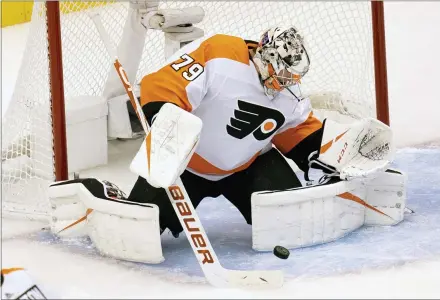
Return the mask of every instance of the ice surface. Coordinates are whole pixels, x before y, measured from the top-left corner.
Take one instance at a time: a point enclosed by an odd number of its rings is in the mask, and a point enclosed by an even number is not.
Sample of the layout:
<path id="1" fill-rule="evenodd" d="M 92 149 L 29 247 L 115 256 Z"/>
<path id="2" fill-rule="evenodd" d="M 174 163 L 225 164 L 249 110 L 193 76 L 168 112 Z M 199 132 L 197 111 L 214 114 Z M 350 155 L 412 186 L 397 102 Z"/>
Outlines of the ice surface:
<path id="1" fill-rule="evenodd" d="M 275 298 L 327 298 L 410 298 L 438 298 L 439 293 L 438 282 L 438 277 L 440 265 L 439 261 L 420 262 L 406 265 L 399 268 L 393 268 L 382 271 L 360 271 L 350 275 L 344 275 L 321 278 L 298 278 L 288 281 L 283 288 L 276 290 L 261 291 L 243 290 L 222 290 L 211 287 L 203 281 L 188 281 L 182 282 L 182 277 L 169 273 L 165 274 L 152 270 L 130 266 L 110 260 L 90 255 L 78 255 L 56 246 L 18 240 L 10 243 L 8 248 L 3 249 L 3 255 L 8 257 L 8 264 L 26 265 L 32 275 L 55 293 L 66 298 L 98 298 L 102 299 L 167 298 L 181 299 L 198 298 L 262 298 L 266 299 Z"/>
<path id="2" fill-rule="evenodd" d="M 335 242 L 292 251 L 288 260 L 280 260 L 269 252 L 256 252 L 251 249 L 251 230 L 237 210 L 223 197 L 205 199 L 199 206 L 198 211 L 209 237 L 224 267 L 243 270 L 248 269 L 281 269 L 285 272 L 287 280 L 286 291 L 292 292 L 289 287 L 301 285 L 305 282 L 312 285 L 319 281 L 331 281 L 340 276 L 355 278 L 361 274 L 370 274 L 372 281 L 382 277 L 389 281 L 386 274 L 398 275 L 400 271 L 409 268 L 408 263 L 413 262 L 417 265 L 434 266 L 440 264 L 440 178 L 438 170 L 440 163 L 440 149 L 418 149 L 399 149 L 394 166 L 407 173 L 410 179 L 408 189 L 408 206 L 417 213 L 407 216 L 400 225 L 388 227 L 365 227 Z M 124 262 L 100 256 L 87 238 L 61 240 L 56 238 L 48 232 L 39 232 L 3 240 L 3 263 L 7 265 L 16 264 L 25 266 L 43 278 L 45 283 L 56 286 L 65 295 L 84 297 L 93 295 L 103 297 L 112 291 L 116 296 L 125 291 L 124 297 L 141 297 L 154 285 L 159 284 L 172 287 L 188 289 L 190 294 L 173 294 L 169 290 L 162 295 L 177 295 L 181 297 L 194 295 L 191 290 L 202 288 L 208 290 L 206 282 L 185 236 L 175 238 L 166 231 L 162 236 L 163 251 L 166 261 L 159 265 L 152 265 Z M 93 276 L 94 280 L 101 281 L 101 285 L 93 286 L 80 280 L 74 283 L 61 282 L 51 274 L 58 265 L 68 265 L 68 273 L 76 274 L 75 278 L 85 276 Z M 119 151 L 114 150 L 112 155 L 118 155 L 121 163 L 111 174 L 119 174 L 119 180 L 113 175 L 113 180 L 125 188 L 129 186 L 124 155 Z M 118 278 L 125 274 L 121 281 L 129 281 L 131 286 L 140 278 L 146 278 L 144 289 L 137 287 L 132 291 L 120 286 L 105 286 L 105 280 Z M 440 281 L 440 268 L 435 271 L 426 271 L 424 280 Z M 124 149 L 135 149 L 140 141 L 127 141 L 122 144 Z M 336 295 L 349 295 L 352 290 L 342 291 L 338 294 L 333 288 L 330 292 Z M 424 295 L 440 295 L 440 285 L 436 290 L 432 284 L 432 294 Z M 411 281 L 417 280 L 412 273 L 420 271 L 416 268 L 407 271 L 411 274 Z M 105 169 L 101 169 L 98 176 L 107 180 Z M 407 296 L 407 287 L 394 293 Z M 279 292 L 279 297 L 287 297 L 291 294 Z M 318 295 L 319 291 L 314 291 L 309 295 Z M 421 294 L 430 290 L 419 290 Z M 247 298 L 251 294 L 240 294 Z M 111 274 L 108 270 L 114 270 L 115 274 Z M 7 224 L 8 220 L 3 220 L 3 224 Z M 258 298 L 264 294 L 255 294 Z M 234 297 L 241 297 L 238 292 Z"/>
<path id="3" fill-rule="evenodd" d="M 286 272 L 287 282 L 281 290 L 271 291 L 217 290 L 207 284 L 184 236 L 176 239 L 166 232 L 162 235 L 165 263 L 155 266 L 124 262 L 99 256 L 88 239 L 58 240 L 48 233 L 39 231 L 41 224 L 2 220 L 2 267 L 23 266 L 38 280 L 64 298 L 339 298 L 440 298 L 440 142 L 434 142 L 422 149 L 408 148 L 399 150 L 394 166 L 409 173 L 408 204 L 416 213 L 409 216 L 399 226 L 363 228 L 338 241 L 324 245 L 292 251 L 288 260 L 281 260 L 269 253 L 257 253 L 251 249 L 251 230 L 237 210 L 223 198 L 205 199 L 199 207 L 198 212 L 219 257 L 225 267 L 237 269 L 281 269 Z M 440 43 L 435 37 L 439 36 L 440 2 L 398 3 L 385 3 L 387 34 L 387 50 L 391 121 L 398 145 L 413 145 L 440 139 L 440 126 L 437 75 L 440 65 Z M 2 29 L 2 117 L 12 93 L 27 30 L 27 24 Z M 128 165 L 141 141 L 114 142 L 110 144 L 109 158 L 113 165 L 82 172 L 82 176 L 95 176 L 113 181 L 126 191 L 130 189 L 136 177 L 128 171 Z"/>

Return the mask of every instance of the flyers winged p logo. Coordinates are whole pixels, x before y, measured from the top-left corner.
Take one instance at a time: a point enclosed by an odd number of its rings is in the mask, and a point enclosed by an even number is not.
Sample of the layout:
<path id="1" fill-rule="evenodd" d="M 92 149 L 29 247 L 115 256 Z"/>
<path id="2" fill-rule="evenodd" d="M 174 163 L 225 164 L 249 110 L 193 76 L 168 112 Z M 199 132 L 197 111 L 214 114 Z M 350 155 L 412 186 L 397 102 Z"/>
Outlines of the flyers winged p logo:
<path id="1" fill-rule="evenodd" d="M 234 109 L 234 117 L 230 117 L 230 123 L 226 127 L 228 134 L 238 139 L 242 139 L 252 133 L 255 138 L 260 141 L 264 140 L 270 136 L 284 124 L 285 118 L 283 114 L 279 111 L 274 109 L 240 100 L 238 100 L 238 109 Z"/>

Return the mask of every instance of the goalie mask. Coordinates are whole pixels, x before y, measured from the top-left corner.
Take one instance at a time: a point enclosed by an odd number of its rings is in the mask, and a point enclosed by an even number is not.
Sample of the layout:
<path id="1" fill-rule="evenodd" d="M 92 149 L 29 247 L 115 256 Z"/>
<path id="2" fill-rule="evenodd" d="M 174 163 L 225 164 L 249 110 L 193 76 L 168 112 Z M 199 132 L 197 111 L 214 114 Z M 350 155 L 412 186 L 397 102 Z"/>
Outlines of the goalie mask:
<path id="1" fill-rule="evenodd" d="M 286 87 L 297 84 L 300 80 L 309 70 L 310 61 L 306 50 L 304 46 L 303 38 L 295 27 L 276 27 L 267 30 L 262 35 L 253 60 L 258 67 L 260 74 L 266 93 L 271 96 L 275 95 Z"/>

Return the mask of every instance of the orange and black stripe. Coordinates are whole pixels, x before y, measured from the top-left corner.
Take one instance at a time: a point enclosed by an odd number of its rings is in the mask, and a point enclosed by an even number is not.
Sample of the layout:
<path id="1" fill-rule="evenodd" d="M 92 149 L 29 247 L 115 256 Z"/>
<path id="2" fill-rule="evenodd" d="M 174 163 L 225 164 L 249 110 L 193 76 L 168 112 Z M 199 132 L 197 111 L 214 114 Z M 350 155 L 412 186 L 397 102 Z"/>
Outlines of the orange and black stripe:
<path id="1" fill-rule="evenodd" d="M 196 153 L 194 153 L 188 165 L 189 168 L 196 172 L 201 174 L 212 175 L 227 175 L 231 174 L 247 169 L 255 160 L 260 154 L 260 151 L 253 156 L 246 162 L 230 170 L 224 170 L 219 168 L 212 164 Z"/>
<path id="2" fill-rule="evenodd" d="M 314 117 L 312 111 L 306 120 L 302 123 L 295 127 L 290 128 L 282 132 L 275 135 L 272 141 L 277 148 L 284 154 L 288 153 L 290 151 L 295 147 L 308 136 L 322 127 L 322 123 L 318 119 Z"/>
<path id="3" fill-rule="evenodd" d="M 274 136 L 272 140 L 273 144 L 288 158 L 292 159 L 301 170 L 305 172 L 308 170 L 308 158 L 311 153 L 318 150 L 320 148 L 323 131 L 323 124 L 316 118 L 310 113 L 307 119 L 296 127 L 290 128 Z"/>

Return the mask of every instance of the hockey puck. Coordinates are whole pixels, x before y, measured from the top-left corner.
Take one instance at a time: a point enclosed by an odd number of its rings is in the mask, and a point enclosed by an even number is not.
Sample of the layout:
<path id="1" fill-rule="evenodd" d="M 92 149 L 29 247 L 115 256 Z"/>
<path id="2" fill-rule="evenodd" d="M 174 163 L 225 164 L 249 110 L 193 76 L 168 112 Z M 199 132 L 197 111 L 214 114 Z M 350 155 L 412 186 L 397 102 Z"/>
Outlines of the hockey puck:
<path id="1" fill-rule="evenodd" d="M 287 249 L 281 246 L 275 246 L 273 250 L 274 255 L 278 257 L 279 258 L 283 259 L 287 259 L 289 257 L 290 253 L 291 252 Z"/>

